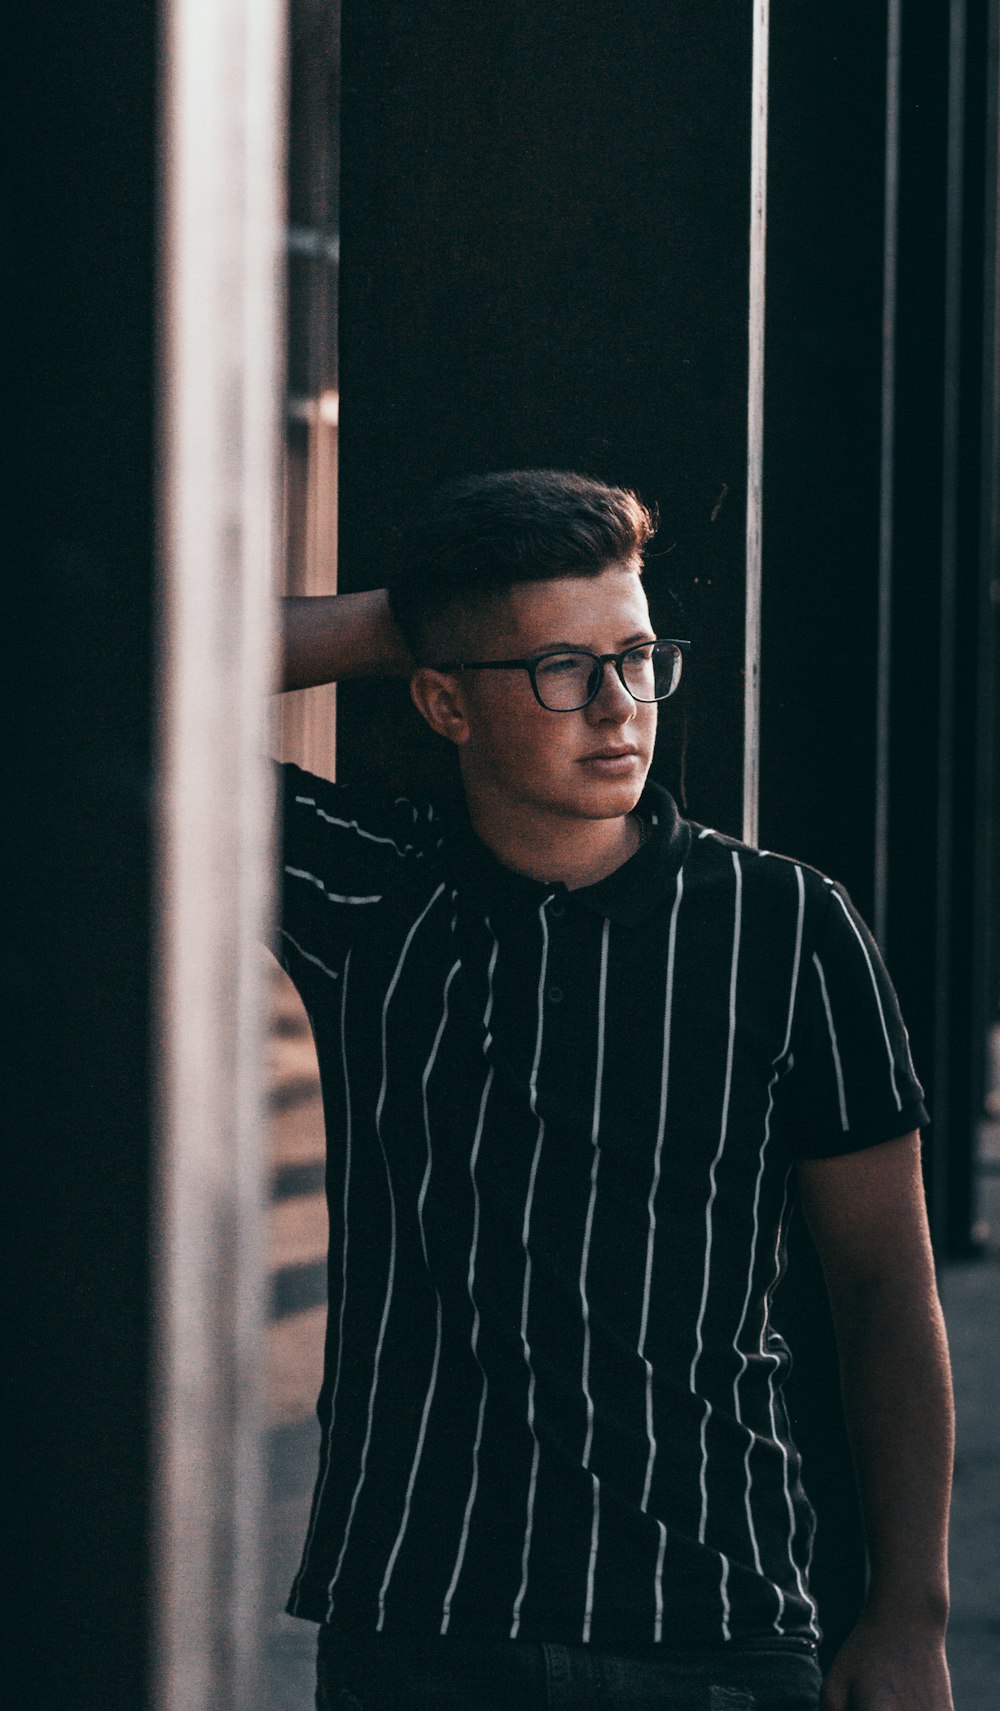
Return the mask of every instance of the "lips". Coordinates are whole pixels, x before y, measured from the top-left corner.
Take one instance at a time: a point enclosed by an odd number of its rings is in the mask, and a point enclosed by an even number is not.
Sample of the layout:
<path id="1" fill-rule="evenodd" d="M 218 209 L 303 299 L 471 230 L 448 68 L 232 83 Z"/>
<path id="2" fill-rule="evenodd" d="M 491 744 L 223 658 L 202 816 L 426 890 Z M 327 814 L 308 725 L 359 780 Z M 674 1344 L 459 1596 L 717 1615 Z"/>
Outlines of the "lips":
<path id="1" fill-rule="evenodd" d="M 605 748 L 598 751 L 594 751 L 582 757 L 581 761 L 612 760 L 638 756 L 639 750 L 635 747 L 625 747 Z"/>

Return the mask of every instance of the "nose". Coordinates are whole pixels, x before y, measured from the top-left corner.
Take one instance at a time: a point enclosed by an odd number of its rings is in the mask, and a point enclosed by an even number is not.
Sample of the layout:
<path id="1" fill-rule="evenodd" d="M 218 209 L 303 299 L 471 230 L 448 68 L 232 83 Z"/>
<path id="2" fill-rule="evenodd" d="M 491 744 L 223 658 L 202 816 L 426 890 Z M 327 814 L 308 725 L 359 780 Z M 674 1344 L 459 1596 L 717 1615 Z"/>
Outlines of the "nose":
<path id="1" fill-rule="evenodd" d="M 637 704 L 623 684 L 613 663 L 605 661 L 602 681 L 597 695 L 585 710 L 590 720 L 595 723 L 609 720 L 617 724 L 627 723 L 635 717 Z"/>

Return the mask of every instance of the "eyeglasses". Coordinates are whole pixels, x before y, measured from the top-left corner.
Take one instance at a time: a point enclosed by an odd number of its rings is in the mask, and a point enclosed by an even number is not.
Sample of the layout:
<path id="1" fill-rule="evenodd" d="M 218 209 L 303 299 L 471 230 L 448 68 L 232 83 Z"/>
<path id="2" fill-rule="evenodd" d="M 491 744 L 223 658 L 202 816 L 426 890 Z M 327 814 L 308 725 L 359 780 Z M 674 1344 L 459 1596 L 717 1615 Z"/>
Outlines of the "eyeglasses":
<path id="1" fill-rule="evenodd" d="M 597 654 L 588 649 L 552 650 L 524 659 L 443 662 L 434 668 L 441 671 L 502 670 L 527 670 L 535 698 L 544 709 L 556 712 L 572 712 L 588 706 L 600 694 L 606 666 L 613 664 L 621 683 L 636 702 L 647 703 L 662 701 L 672 695 L 680 682 L 683 662 L 682 650 L 689 642 L 659 638 L 631 646 L 619 653 Z"/>

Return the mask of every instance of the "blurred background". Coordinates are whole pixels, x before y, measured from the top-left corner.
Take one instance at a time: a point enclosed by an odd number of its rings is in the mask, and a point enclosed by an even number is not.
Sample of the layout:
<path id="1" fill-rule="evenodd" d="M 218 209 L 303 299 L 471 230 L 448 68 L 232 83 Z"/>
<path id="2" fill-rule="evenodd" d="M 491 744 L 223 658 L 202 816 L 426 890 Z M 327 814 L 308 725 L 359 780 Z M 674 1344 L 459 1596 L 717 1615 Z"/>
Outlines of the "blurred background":
<path id="1" fill-rule="evenodd" d="M 3 957 L 14 1022 L 15 1334 L 7 1408 L 18 1430 L 19 1704 L 302 1711 L 311 1704 L 314 1630 L 281 1614 L 306 1522 L 316 1454 L 327 1247 L 321 1102 L 307 1018 L 265 950 L 274 847 L 264 753 L 334 776 L 447 787 L 447 773 L 396 684 L 272 697 L 275 595 L 378 586 L 398 513 L 431 484 L 471 468 L 571 466 L 636 487 L 663 515 L 647 578 L 655 614 L 693 641 L 690 671 L 662 732 L 655 769 L 693 817 L 811 861 L 846 884 L 886 951 L 928 1094 L 927 1193 L 955 1364 L 959 1420 L 953 1536 L 952 1658 L 957 1711 L 988 1711 L 1000 1686 L 1000 1000 L 997 701 L 1000 484 L 997 0 L 850 0 L 830 16 L 602 0 L 406 7 L 389 0 L 110 0 L 95 13 L 40 0 L 11 33 L 5 261 L 9 282 L 11 600 L 12 911 Z M 820 1282 L 801 1230 L 786 1329 L 796 1351 L 794 1413 L 820 1521 L 816 1583 L 831 1644 L 850 1622 L 864 1572 Z"/>

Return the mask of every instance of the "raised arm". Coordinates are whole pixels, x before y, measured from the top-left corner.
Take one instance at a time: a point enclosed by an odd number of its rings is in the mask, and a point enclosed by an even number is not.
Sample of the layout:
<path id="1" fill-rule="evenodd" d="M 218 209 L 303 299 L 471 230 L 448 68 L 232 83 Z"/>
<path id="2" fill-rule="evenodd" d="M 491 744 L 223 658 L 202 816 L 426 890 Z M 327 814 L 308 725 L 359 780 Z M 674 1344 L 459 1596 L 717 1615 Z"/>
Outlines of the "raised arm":
<path id="1" fill-rule="evenodd" d="M 325 597 L 289 597 L 282 600 L 283 647 L 279 689 L 296 690 L 349 678 L 408 675 L 410 662 L 406 647 L 389 611 L 385 589 Z"/>

